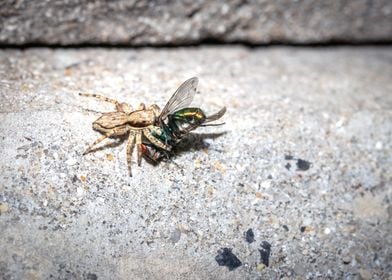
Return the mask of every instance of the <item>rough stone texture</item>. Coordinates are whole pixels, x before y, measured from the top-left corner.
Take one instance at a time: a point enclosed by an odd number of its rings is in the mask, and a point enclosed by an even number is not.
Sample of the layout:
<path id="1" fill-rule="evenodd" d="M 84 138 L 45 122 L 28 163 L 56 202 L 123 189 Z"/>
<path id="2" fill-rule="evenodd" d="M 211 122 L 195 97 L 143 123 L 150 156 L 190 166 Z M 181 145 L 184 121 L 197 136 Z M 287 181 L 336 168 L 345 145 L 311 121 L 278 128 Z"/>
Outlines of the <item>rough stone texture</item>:
<path id="1" fill-rule="evenodd" d="M 392 136 L 392 48 L 272 48 L 248 49 L 239 47 L 199 48 L 151 50 L 56 49 L 1 50 L 0 55 L 0 155 L 0 278 L 15 279 L 258 279 L 386 279 L 392 276 L 391 196 Z M 134 166 L 134 178 L 128 178 L 124 143 L 114 145 L 85 156 L 80 153 L 100 135 L 90 127 L 97 115 L 85 109 L 111 111 L 113 106 L 77 96 L 79 91 L 94 91 L 136 105 L 140 102 L 164 104 L 181 82 L 192 76 L 200 77 L 199 91 L 194 103 L 212 113 L 225 104 L 228 108 L 224 126 L 199 129 L 197 134 L 191 135 L 174 161 L 153 166 L 143 162 L 141 167 Z M 230 248 L 243 265 L 232 271 L 216 262 L 215 258 L 221 248 Z M 256 242 L 247 243 L 244 232 L 251 228 Z M 261 244 L 271 244 L 270 252 L 261 251 Z"/>
<path id="2" fill-rule="evenodd" d="M 52 1 L 3 0 L 0 9 L 0 44 L 98 44 L 165 45 L 194 44 L 206 40 L 215 40 L 223 42 L 242 42 L 254 44 L 277 42 L 290 43 L 323 43 L 332 41 L 345 42 L 363 42 L 392 41 L 392 0 L 331 0 L 327 1 L 311 0 L 270 0 L 248 1 L 239 0 L 223 1 L 130 1 L 126 0 L 112 1 L 84 1 L 80 0 Z"/>

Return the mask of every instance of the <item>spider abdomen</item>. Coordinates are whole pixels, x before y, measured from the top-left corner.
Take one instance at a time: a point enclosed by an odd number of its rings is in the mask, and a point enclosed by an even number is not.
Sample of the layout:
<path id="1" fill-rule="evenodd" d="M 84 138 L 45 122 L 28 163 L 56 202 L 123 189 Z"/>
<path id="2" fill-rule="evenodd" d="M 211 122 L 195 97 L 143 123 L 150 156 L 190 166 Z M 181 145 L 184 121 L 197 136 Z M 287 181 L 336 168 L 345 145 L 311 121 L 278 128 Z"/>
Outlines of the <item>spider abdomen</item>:
<path id="1" fill-rule="evenodd" d="M 127 116 L 125 113 L 121 112 L 112 112 L 108 113 L 105 113 L 93 123 L 99 127 L 103 127 L 101 128 L 109 129 L 124 125 L 127 123 Z"/>

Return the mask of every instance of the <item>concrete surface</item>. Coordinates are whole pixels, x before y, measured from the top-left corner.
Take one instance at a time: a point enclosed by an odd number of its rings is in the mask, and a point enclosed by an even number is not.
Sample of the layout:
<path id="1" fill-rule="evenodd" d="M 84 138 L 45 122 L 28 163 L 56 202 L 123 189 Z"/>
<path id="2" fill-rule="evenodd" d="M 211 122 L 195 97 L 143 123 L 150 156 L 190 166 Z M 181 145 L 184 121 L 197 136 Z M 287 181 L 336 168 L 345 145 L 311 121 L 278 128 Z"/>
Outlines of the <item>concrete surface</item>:
<path id="1" fill-rule="evenodd" d="M 216 1 L 205 0 L 195 1 L 153 1 L 149 0 L 133 1 L 126 0 L 108 1 L 101 0 L 89 1 L 78 0 L 52 1 L 3 0 L 0 9 L 0 44 L 100 44 L 157 45 L 171 45 L 194 44 L 204 40 L 216 40 L 222 42 L 239 41 L 254 44 L 277 42 L 290 43 L 323 43 L 333 41 L 340 41 L 354 43 L 376 41 L 392 41 L 392 0 L 332 0 L 328 1 L 310 0 L 266 0 L 248 1 L 244 0 Z"/>
<path id="2" fill-rule="evenodd" d="M 177 49 L 55 49 L 0 50 L 0 153 L 0 274 L 2 279 L 369 279 L 392 279 L 391 237 L 392 48 L 280 48 L 204 47 Z M 226 105 L 225 126 L 200 129 L 186 140 L 174 161 L 152 166 L 144 162 L 140 168 L 134 165 L 134 178 L 128 178 L 124 143 L 114 141 L 114 145 L 85 156 L 80 153 L 100 135 L 91 129 L 91 124 L 99 115 L 87 110 L 112 111 L 112 106 L 76 95 L 80 91 L 95 92 L 136 105 L 141 102 L 163 106 L 179 84 L 192 76 L 200 77 L 199 92 L 193 103 L 212 113 Z M 216 257 L 222 264 L 229 263 L 217 251 L 235 254 L 242 265 L 232 269 L 217 264 Z M 253 239 L 247 233 L 251 228 Z"/>

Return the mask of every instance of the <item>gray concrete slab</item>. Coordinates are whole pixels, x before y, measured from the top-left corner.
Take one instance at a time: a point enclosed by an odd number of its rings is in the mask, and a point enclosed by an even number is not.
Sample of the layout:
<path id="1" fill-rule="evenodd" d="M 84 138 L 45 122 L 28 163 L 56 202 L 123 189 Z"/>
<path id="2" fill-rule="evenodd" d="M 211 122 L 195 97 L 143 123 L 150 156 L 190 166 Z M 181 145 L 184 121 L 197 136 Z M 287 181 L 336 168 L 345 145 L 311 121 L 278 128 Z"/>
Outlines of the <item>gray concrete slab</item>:
<path id="1" fill-rule="evenodd" d="M 0 230 L 0 275 L 5 279 L 276 279 L 388 279 L 391 275 L 391 222 L 392 48 L 283 48 L 204 47 L 177 49 L 36 49 L 0 51 Z M 113 106 L 76 95 L 79 91 L 96 92 L 137 106 L 141 102 L 163 105 L 181 83 L 192 76 L 200 77 L 199 91 L 193 103 L 210 113 L 226 105 L 225 126 L 201 128 L 188 138 L 174 161 L 152 166 L 143 161 L 141 168 L 134 165 L 134 178 L 127 175 L 125 144 L 120 142 L 83 157 L 81 153 L 100 135 L 91 129 L 91 124 L 99 115 L 86 110 L 111 111 Z M 231 271 L 216 262 L 217 250 L 230 247 L 243 265 Z M 255 242 L 247 243 L 244 234 L 249 229 L 253 230 Z M 266 242 L 271 245 L 268 266 L 266 264 Z"/>
<path id="2" fill-rule="evenodd" d="M 245 1 L 241 0 L 211 1 L 161 1 L 144 0 L 132 1 L 126 0 L 108 1 L 102 0 L 88 1 L 78 0 L 56 1 L 45 1 L 3 0 L 0 6 L 0 44 L 59 44 L 63 45 L 82 44 L 100 44 L 155 45 L 172 45 L 195 44 L 205 40 L 216 40 L 220 42 L 241 42 L 255 44 L 282 43 L 327 43 L 334 41 L 356 43 L 383 41 L 392 41 L 392 2 L 388 0 L 337 0 L 329 1 L 307 0 L 296 1 L 280 0 L 263 0 Z"/>

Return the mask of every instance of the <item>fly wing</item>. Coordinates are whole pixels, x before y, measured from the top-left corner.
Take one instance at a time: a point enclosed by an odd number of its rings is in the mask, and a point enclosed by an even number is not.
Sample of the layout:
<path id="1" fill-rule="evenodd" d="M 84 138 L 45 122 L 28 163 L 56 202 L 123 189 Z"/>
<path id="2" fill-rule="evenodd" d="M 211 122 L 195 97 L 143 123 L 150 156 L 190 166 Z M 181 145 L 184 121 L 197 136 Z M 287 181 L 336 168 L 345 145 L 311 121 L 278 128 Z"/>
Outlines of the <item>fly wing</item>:
<path id="1" fill-rule="evenodd" d="M 214 114 L 207 117 L 203 123 L 206 123 L 214 121 L 219 119 L 224 115 L 226 111 L 226 107 L 223 107 L 221 110 Z"/>
<path id="2" fill-rule="evenodd" d="M 193 99 L 196 92 L 196 90 L 198 83 L 198 79 L 197 77 L 193 77 L 184 82 L 176 91 L 167 103 L 161 113 L 159 117 L 161 121 L 166 119 L 168 115 L 174 112 L 189 106 Z"/>

